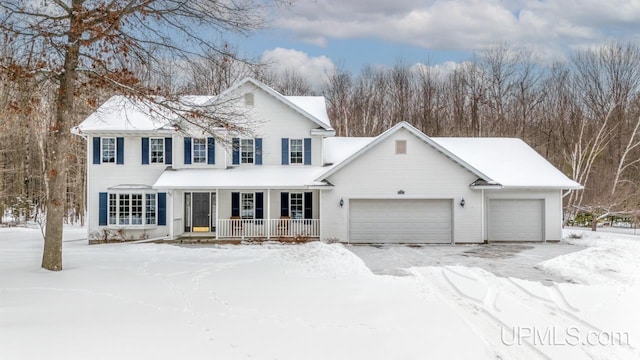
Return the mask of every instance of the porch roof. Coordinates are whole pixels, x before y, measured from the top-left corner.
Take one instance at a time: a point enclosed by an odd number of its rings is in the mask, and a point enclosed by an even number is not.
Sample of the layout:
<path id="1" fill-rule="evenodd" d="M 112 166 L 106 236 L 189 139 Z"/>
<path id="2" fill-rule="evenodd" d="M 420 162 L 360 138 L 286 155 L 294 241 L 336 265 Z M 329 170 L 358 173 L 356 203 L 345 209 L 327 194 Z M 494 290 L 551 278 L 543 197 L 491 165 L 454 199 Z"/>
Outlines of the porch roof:
<path id="1" fill-rule="evenodd" d="M 290 166 L 286 167 L 276 166 L 240 166 L 226 169 L 167 169 L 162 173 L 153 186 L 154 189 L 301 189 L 323 187 L 330 187 L 325 183 L 313 180 L 327 168 L 316 166 Z"/>

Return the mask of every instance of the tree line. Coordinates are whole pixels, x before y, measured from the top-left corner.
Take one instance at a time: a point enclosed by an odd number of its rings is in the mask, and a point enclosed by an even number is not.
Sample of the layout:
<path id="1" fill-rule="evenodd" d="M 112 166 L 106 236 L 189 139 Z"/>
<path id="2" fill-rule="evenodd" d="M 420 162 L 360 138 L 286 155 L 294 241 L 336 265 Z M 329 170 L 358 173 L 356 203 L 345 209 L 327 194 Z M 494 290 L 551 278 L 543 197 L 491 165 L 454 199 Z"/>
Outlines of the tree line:
<path id="1" fill-rule="evenodd" d="M 156 89 L 155 94 L 218 94 L 246 75 L 258 78 L 285 95 L 324 95 L 327 100 L 329 115 L 338 136 L 375 136 L 400 121 L 407 121 L 430 136 L 501 137 L 518 137 L 525 141 L 570 177 L 584 185 L 586 190 L 567 193 L 564 199 L 566 220 L 581 212 L 588 213 L 597 218 L 613 215 L 635 218 L 639 213 L 640 143 L 640 48 L 635 44 L 610 43 L 572 53 L 566 61 L 545 64 L 530 50 L 499 43 L 477 52 L 472 58 L 449 68 L 407 64 L 401 61 L 390 67 L 365 66 L 357 74 L 339 68 L 329 75 L 326 83 L 319 85 L 310 83 L 293 69 L 275 75 L 268 64 L 241 59 L 229 46 L 192 61 L 172 62 L 155 62 L 153 67 L 131 62 L 127 68 L 143 87 Z M 12 215 L 15 219 L 33 218 L 44 211 L 48 192 L 47 183 L 46 155 L 51 149 L 51 138 L 46 135 L 54 121 L 57 91 L 54 83 L 36 76 L 19 77 L 6 70 L 0 79 L 0 107 L 3 115 L 0 123 L 0 213 Z M 82 223 L 85 211 L 86 168 L 86 142 L 75 135 L 70 142 L 64 206 L 65 221 Z M 119 87 L 94 86 L 88 81 L 77 95 L 72 124 L 79 123 L 109 97 L 123 91 Z M 14 49 L 4 45 L 2 59 L 12 58 Z M 12 63 L 4 62 L 0 66 L 9 67 Z"/>

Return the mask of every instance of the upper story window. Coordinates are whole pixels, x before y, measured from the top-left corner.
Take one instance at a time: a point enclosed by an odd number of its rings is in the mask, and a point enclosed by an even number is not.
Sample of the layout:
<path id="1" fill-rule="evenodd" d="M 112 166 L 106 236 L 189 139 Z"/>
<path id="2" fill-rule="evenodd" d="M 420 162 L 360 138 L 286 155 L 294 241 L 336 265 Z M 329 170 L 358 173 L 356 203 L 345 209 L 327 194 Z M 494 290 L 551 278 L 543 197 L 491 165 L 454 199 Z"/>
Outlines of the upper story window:
<path id="1" fill-rule="evenodd" d="M 192 151 L 193 157 L 192 162 L 195 164 L 207 164 L 207 142 L 205 138 L 194 138 L 193 141 L 193 153 Z"/>
<path id="2" fill-rule="evenodd" d="M 150 138 L 150 163 L 164 163 L 164 148 L 165 138 Z"/>
<path id="3" fill-rule="evenodd" d="M 184 137 L 184 164 L 215 164 L 215 140 L 213 137 L 201 138 Z"/>
<path id="4" fill-rule="evenodd" d="M 94 136 L 92 139 L 93 146 L 92 147 L 92 163 L 96 165 L 103 164 L 117 164 L 119 165 L 124 164 L 124 157 L 125 137 L 100 137 Z"/>
<path id="5" fill-rule="evenodd" d="M 101 163 L 116 163 L 116 138 L 108 137 L 102 137 L 101 140 Z"/>
<path id="6" fill-rule="evenodd" d="M 232 138 L 232 165 L 249 164 L 262 165 L 262 138 L 236 138 Z"/>
<path id="7" fill-rule="evenodd" d="M 291 138 L 282 138 L 282 147 L 281 145 L 282 154 L 281 163 L 282 165 L 297 164 L 311 165 L 312 160 L 311 158 L 312 138 L 306 138 L 301 139 Z"/>
<path id="8" fill-rule="evenodd" d="M 240 156 L 241 164 L 253 164 L 254 162 L 255 149 L 254 146 L 254 139 L 240 139 Z"/>
<path id="9" fill-rule="evenodd" d="M 290 155 L 290 164 L 302 164 L 303 162 L 303 140 L 301 139 L 290 139 L 289 141 Z"/>

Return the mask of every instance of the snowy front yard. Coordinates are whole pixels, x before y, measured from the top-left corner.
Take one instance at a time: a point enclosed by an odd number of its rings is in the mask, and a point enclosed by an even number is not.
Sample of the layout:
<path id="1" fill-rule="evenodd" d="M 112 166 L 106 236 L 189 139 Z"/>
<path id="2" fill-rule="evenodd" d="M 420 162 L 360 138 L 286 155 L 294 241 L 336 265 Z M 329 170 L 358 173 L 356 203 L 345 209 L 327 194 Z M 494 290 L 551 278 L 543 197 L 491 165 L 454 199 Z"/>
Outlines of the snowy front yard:
<path id="1" fill-rule="evenodd" d="M 433 266 L 418 261 L 401 276 L 376 275 L 359 256 L 344 246 L 316 242 L 304 245 L 258 245 L 191 247 L 151 244 L 118 244 L 87 246 L 85 241 L 64 242 L 64 271 L 55 274 L 39 269 L 42 241 L 38 229 L 4 228 L 0 230 L 0 359 L 417 359 L 632 359 L 640 357 L 640 240 L 634 236 L 586 232 L 584 238 L 569 241 L 585 246 L 536 265 L 548 275 L 546 282 L 500 277 L 479 267 L 468 267 L 442 261 Z M 498 258 L 484 261 L 499 270 L 502 266 L 513 267 L 513 260 Z M 66 240 L 81 239 L 85 234 L 84 229 L 67 229 Z M 384 259 L 385 255 L 379 248 L 374 255 Z M 568 282 L 551 282 L 547 279 L 561 279 Z M 476 266 L 473 261 L 460 263 Z"/>

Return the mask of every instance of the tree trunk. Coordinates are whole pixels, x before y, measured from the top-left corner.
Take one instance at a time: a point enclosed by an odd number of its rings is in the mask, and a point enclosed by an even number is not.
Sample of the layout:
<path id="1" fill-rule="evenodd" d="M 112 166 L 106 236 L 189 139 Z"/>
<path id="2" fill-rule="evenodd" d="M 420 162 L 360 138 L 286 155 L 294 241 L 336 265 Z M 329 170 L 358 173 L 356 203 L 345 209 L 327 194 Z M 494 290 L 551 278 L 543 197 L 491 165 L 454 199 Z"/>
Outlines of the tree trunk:
<path id="1" fill-rule="evenodd" d="M 592 231 L 597 231 L 597 227 L 598 217 L 596 213 L 594 212 L 590 215 L 592 215 L 592 219 L 591 228 Z"/>
<path id="2" fill-rule="evenodd" d="M 75 86 L 80 49 L 78 32 L 73 30 L 79 28 L 78 21 L 72 13 L 70 21 L 70 28 L 67 49 L 65 56 L 64 70 L 59 77 L 59 87 L 56 99 L 56 107 L 55 118 L 51 127 L 48 132 L 50 148 L 46 156 L 48 157 L 46 173 L 46 177 L 49 184 L 49 192 L 47 202 L 46 227 L 42 266 L 45 270 L 58 271 L 62 270 L 62 241 L 68 167 L 68 149 L 70 148 L 71 136 L 70 130 L 73 119 L 73 114 L 75 91 Z M 82 0 L 73 0 L 73 8 L 80 8 Z"/>

